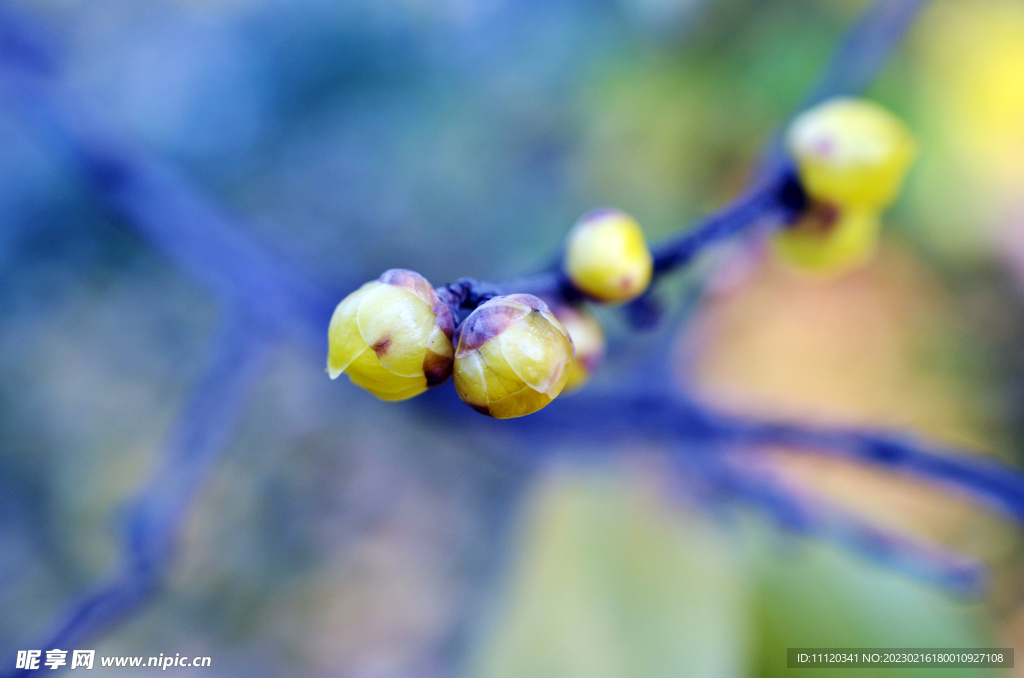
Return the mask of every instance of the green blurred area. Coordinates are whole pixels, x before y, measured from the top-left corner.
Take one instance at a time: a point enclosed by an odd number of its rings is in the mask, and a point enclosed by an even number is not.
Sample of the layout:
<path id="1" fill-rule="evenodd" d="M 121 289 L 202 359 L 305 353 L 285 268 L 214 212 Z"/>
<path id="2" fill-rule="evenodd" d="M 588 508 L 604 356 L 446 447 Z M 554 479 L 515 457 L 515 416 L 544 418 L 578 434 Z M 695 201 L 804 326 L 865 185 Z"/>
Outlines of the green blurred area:
<path id="1" fill-rule="evenodd" d="M 468 675 L 495 678 L 514 676 L 666 676 L 788 675 L 785 649 L 793 647 L 991 647 L 996 642 L 991 622 L 981 602 L 969 603 L 821 544 L 782 539 L 762 521 L 745 520 L 728 530 L 657 496 L 650 469 L 621 469 L 617 472 L 563 467 L 536 487 L 520 531 L 522 554 L 511 568 L 505 591 L 495 605 L 494 623 L 485 631 Z M 799 669 L 800 675 L 945 676 L 976 675 L 980 671 L 1000 675 L 995 669 Z"/>

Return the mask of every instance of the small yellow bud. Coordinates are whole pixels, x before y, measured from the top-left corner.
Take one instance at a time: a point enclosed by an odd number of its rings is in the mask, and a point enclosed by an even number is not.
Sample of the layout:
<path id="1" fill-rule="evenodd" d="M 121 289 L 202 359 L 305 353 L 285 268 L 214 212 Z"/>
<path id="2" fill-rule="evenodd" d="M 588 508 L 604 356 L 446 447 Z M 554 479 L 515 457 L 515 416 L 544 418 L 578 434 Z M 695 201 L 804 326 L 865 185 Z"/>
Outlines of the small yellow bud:
<path id="1" fill-rule="evenodd" d="M 799 115 L 790 125 L 786 139 L 789 150 L 797 163 L 800 177 L 808 194 L 814 199 L 847 207 L 870 208 L 881 211 L 895 201 L 916 151 L 912 134 L 902 120 L 875 103 L 860 99 L 836 98 L 821 104 Z"/>
<path id="2" fill-rule="evenodd" d="M 500 419 L 524 416 L 542 409 L 561 393 L 569 376 L 569 367 L 573 357 L 573 346 L 566 330 L 539 298 L 526 294 L 515 294 L 491 299 L 475 309 L 459 328 L 458 346 L 455 353 L 454 384 L 460 398 L 479 412 Z"/>
<path id="3" fill-rule="evenodd" d="M 603 360 L 605 352 L 605 339 L 601 325 L 592 314 L 582 309 L 566 305 L 557 305 L 552 308 L 553 315 L 560 321 L 567 331 L 575 349 L 574 358 L 569 368 L 568 378 L 564 388 L 564 393 L 568 393 L 584 385 Z"/>
<path id="4" fill-rule="evenodd" d="M 452 339 L 454 324 L 450 309 L 443 303 L 425 278 L 414 271 L 393 269 L 384 273 L 377 281 L 369 282 L 348 296 L 336 307 L 328 329 L 329 348 L 327 370 L 332 380 L 345 371 L 353 383 L 369 391 L 382 400 L 395 401 L 411 398 L 446 380 L 451 373 L 454 353 Z"/>
<path id="5" fill-rule="evenodd" d="M 586 214 L 573 228 L 568 236 L 564 265 L 566 273 L 574 285 L 584 293 L 604 302 L 617 303 L 631 300 L 643 293 L 650 283 L 653 264 L 652 256 L 646 244 L 641 227 L 632 217 L 618 210 L 604 209 Z"/>
<path id="6" fill-rule="evenodd" d="M 840 275 L 863 265 L 871 259 L 877 247 L 880 233 L 880 222 L 878 213 L 872 209 L 860 208 L 839 208 L 818 203 L 812 205 L 795 225 L 779 230 L 773 237 L 773 245 L 776 252 L 783 260 L 797 268 L 812 273 L 833 276 Z"/>

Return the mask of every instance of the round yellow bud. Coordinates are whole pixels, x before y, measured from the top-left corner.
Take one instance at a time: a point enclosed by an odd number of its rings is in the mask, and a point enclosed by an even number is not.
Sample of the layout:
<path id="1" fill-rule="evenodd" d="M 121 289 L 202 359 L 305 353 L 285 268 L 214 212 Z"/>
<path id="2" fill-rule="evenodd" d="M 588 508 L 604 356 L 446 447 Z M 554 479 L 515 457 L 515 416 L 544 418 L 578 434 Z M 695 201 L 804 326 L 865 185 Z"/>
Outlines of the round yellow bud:
<path id="1" fill-rule="evenodd" d="M 348 296 L 336 307 L 328 329 L 329 348 L 327 370 L 332 380 L 346 372 L 353 383 L 369 391 L 382 400 L 397 401 L 413 397 L 446 380 L 451 373 L 454 351 L 452 340 L 454 324 L 450 309 L 443 303 L 425 278 L 414 271 L 392 268 L 377 280 L 366 284 Z"/>
<path id="2" fill-rule="evenodd" d="M 829 205 L 813 204 L 797 223 L 774 234 L 772 241 L 775 250 L 782 260 L 801 270 L 821 275 L 837 276 L 862 266 L 872 258 L 877 248 L 880 234 L 880 218 L 875 210 L 863 208 L 838 208 Z"/>
<path id="3" fill-rule="evenodd" d="M 650 283 L 653 265 L 652 256 L 646 244 L 642 229 L 632 217 L 618 210 L 604 209 L 586 214 L 573 228 L 568 236 L 564 264 L 565 272 L 576 287 L 587 295 L 604 302 L 617 303 L 631 300 L 643 293 Z"/>
<path id="4" fill-rule="evenodd" d="M 524 416 L 542 409 L 561 393 L 569 376 L 569 367 L 573 358 L 573 346 L 566 330 L 540 299 L 527 293 L 492 298 L 474 310 L 460 327 L 454 367 L 454 385 L 460 398 L 479 412 L 500 419 Z"/>
<path id="5" fill-rule="evenodd" d="M 568 393 L 584 385 L 603 360 L 605 352 L 605 338 L 601 325 L 592 314 L 582 309 L 566 305 L 557 305 L 552 308 L 552 313 L 563 325 L 572 341 L 575 352 L 574 358 L 569 367 L 567 380 L 563 392 Z"/>
<path id="6" fill-rule="evenodd" d="M 860 99 L 836 98 L 825 102 L 804 112 L 795 118 L 787 132 L 787 145 L 798 166 L 800 178 L 808 194 L 815 199 L 850 207 L 871 208 L 880 211 L 895 201 L 916 151 L 912 135 L 902 120 L 875 103 Z"/>

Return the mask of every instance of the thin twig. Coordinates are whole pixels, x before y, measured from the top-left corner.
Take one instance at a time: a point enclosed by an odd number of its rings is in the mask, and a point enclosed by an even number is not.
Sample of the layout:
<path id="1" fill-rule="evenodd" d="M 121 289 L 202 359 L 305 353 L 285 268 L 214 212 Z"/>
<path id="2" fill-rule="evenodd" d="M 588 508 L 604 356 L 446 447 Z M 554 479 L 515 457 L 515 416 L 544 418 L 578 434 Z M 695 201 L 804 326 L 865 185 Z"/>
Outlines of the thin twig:
<path id="1" fill-rule="evenodd" d="M 225 445 L 244 407 L 246 398 L 261 370 L 266 347 L 262 337 L 253 333 L 249 322 L 229 314 L 231 320 L 216 340 L 211 361 L 183 408 L 166 441 L 161 466 L 148 485 L 132 503 L 123 534 L 122 563 L 107 579 L 70 606 L 59 625 L 38 648 L 73 648 L 134 613 L 159 586 L 172 556 L 177 529 L 191 502 Z M 36 672 L 21 670 L 11 676 L 25 676 Z"/>
<path id="2" fill-rule="evenodd" d="M 758 446 L 780 446 L 796 448 L 869 463 L 931 481 L 956 490 L 989 507 L 1024 523 L 1024 476 L 1021 471 L 995 460 L 966 452 L 928 447 L 904 434 L 858 430 L 818 428 L 786 423 L 726 421 L 739 439 Z"/>
<path id="3" fill-rule="evenodd" d="M 979 560 L 870 523 L 861 517 L 785 484 L 766 473 L 753 471 L 748 464 L 731 462 L 725 455 L 716 455 L 701 469 L 717 486 L 720 498 L 731 503 L 744 503 L 762 511 L 774 518 L 780 527 L 793 533 L 812 537 L 850 551 L 891 570 L 903 573 L 915 579 L 966 596 L 976 596 L 983 590 L 986 582 L 986 569 Z"/>

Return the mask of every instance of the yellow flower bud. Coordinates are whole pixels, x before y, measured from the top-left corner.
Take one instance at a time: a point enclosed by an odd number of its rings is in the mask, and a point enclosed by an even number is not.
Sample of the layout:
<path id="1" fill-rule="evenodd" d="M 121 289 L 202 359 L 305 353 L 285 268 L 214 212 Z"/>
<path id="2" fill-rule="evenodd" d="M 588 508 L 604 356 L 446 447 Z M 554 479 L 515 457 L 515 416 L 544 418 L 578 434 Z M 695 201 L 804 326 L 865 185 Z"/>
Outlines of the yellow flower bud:
<path id="1" fill-rule="evenodd" d="M 797 223 L 774 234 L 772 241 L 775 251 L 783 260 L 797 268 L 812 273 L 832 276 L 842 274 L 861 266 L 869 261 L 877 248 L 880 232 L 880 222 L 878 213 L 872 209 L 860 208 L 837 208 L 831 205 L 813 204 Z"/>
<path id="2" fill-rule="evenodd" d="M 846 207 L 872 208 L 881 211 L 895 201 L 916 151 L 912 134 L 902 120 L 877 104 L 861 99 L 836 98 L 810 109 L 798 116 L 789 127 L 786 140 L 789 150 L 797 163 L 800 177 L 807 192 L 812 198 Z"/>
<path id="3" fill-rule="evenodd" d="M 566 305 L 557 305 L 552 308 L 552 313 L 562 324 L 567 331 L 576 353 L 568 371 L 568 378 L 564 388 L 564 393 L 568 393 L 584 385 L 603 360 L 605 352 L 605 339 L 601 325 L 593 315 L 585 310 Z"/>
<path id="4" fill-rule="evenodd" d="M 653 265 L 652 256 L 646 244 L 641 227 L 632 217 L 618 210 L 604 209 L 586 214 L 574 227 L 568 236 L 564 265 L 566 274 L 578 289 L 595 299 L 611 303 L 625 302 L 642 294 L 650 283 Z"/>
<path id="5" fill-rule="evenodd" d="M 369 282 L 348 296 L 336 307 L 328 329 L 329 348 L 327 370 L 332 380 L 345 371 L 353 383 L 369 391 L 382 400 L 397 401 L 413 397 L 446 380 L 451 373 L 454 353 L 452 339 L 454 324 L 451 312 L 424 277 L 415 272 L 402 269 L 393 269 L 384 273 L 377 281 Z"/>
<path id="6" fill-rule="evenodd" d="M 569 367 L 573 357 L 573 346 L 566 330 L 539 298 L 526 294 L 515 294 L 491 299 L 475 309 L 459 328 L 458 346 L 455 353 L 454 384 L 460 398 L 479 412 L 500 419 L 524 416 L 540 410 L 561 393 L 569 376 Z"/>

